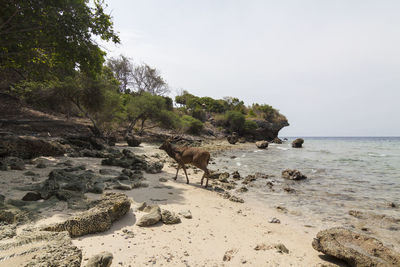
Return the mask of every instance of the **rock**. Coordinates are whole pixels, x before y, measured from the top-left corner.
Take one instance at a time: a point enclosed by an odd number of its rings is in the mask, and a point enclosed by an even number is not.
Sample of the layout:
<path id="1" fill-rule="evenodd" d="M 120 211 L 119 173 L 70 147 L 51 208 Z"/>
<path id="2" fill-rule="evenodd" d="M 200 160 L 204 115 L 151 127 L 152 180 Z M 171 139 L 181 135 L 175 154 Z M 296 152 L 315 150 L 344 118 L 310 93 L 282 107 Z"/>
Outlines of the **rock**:
<path id="1" fill-rule="evenodd" d="M 3 204 L 5 200 L 5 196 L 1 194 L 0 195 L 0 205 L 2 205 Z"/>
<path id="2" fill-rule="evenodd" d="M 396 203 L 392 202 L 388 203 L 388 206 L 392 208 L 397 208 L 398 205 Z"/>
<path id="3" fill-rule="evenodd" d="M 280 144 L 282 144 L 282 140 L 277 137 L 273 139 L 273 143 Z"/>
<path id="4" fill-rule="evenodd" d="M 163 178 L 159 178 L 159 181 L 162 182 L 167 182 L 168 180 L 167 179 L 162 177 Z"/>
<path id="5" fill-rule="evenodd" d="M 28 171 L 23 174 L 26 176 L 37 176 L 37 174 L 31 171 Z"/>
<path id="6" fill-rule="evenodd" d="M 72 146 L 76 149 L 79 150 L 85 149 L 92 150 L 103 150 L 106 148 L 106 144 L 105 140 L 89 135 L 77 135 L 75 136 L 70 136 L 66 138 L 65 138 L 67 143 Z"/>
<path id="7" fill-rule="evenodd" d="M 184 218 L 188 219 L 192 219 L 192 215 L 190 211 L 191 210 L 183 210 L 178 213 L 184 217 Z"/>
<path id="8" fill-rule="evenodd" d="M 239 143 L 246 143 L 246 138 L 242 137 L 240 138 L 239 139 Z"/>
<path id="9" fill-rule="evenodd" d="M 320 231 L 312 243 L 313 248 L 318 251 L 345 261 L 351 266 L 400 266 L 400 255 L 393 250 L 384 246 L 378 239 L 340 227 L 336 227 L 326 230 Z"/>
<path id="10" fill-rule="evenodd" d="M 239 172 L 238 171 L 234 171 L 232 174 L 232 178 L 237 180 L 238 179 L 242 178 L 241 177 Z"/>
<path id="11" fill-rule="evenodd" d="M 304 142 L 305 141 L 301 138 L 299 138 L 295 139 L 292 143 L 292 147 L 295 148 L 301 148 Z"/>
<path id="12" fill-rule="evenodd" d="M 258 178 L 254 175 L 249 175 L 247 176 L 246 176 L 244 180 L 243 179 L 242 184 L 248 184 L 256 180 Z"/>
<path id="13" fill-rule="evenodd" d="M 147 163 L 144 157 L 142 156 L 138 156 L 126 149 L 124 149 L 123 152 L 123 156 L 119 158 L 111 157 L 105 158 L 107 159 L 102 160 L 101 164 L 104 165 L 113 166 L 117 166 L 133 170 L 146 170 L 147 168 Z"/>
<path id="14" fill-rule="evenodd" d="M 66 232 L 55 233 L 53 232 L 39 231 L 35 229 L 31 230 L 27 229 L 22 232 L 11 241 L 0 245 L 1 265 L 4 266 L 43 266 L 50 266 L 81 267 L 82 253 L 80 249 L 73 245 L 71 239 Z"/>
<path id="15" fill-rule="evenodd" d="M 116 170 L 110 169 L 100 169 L 99 172 L 101 175 L 109 175 L 116 176 L 120 175 L 120 172 Z"/>
<path id="16" fill-rule="evenodd" d="M 0 161 L 2 161 L 1 165 L 4 166 L 9 166 L 4 169 L 4 170 L 8 170 L 9 168 L 13 170 L 24 170 L 25 168 L 25 163 L 21 158 L 15 157 L 7 157 Z"/>
<path id="17" fill-rule="evenodd" d="M 41 194 L 37 192 L 29 192 L 21 199 L 24 201 L 36 201 L 42 199 Z"/>
<path id="18" fill-rule="evenodd" d="M 102 252 L 91 257 L 86 265 L 86 267 L 107 267 L 111 266 L 113 258 L 113 257 L 112 253 L 103 251 L 104 252 Z"/>
<path id="19" fill-rule="evenodd" d="M 67 152 L 67 148 L 61 145 L 55 141 L 51 141 L 44 139 L 40 139 L 35 137 L 19 136 L 5 136 L 0 139 L 0 158 L 9 156 L 18 157 L 24 159 L 29 159 L 41 156 L 61 156 Z"/>
<path id="20" fill-rule="evenodd" d="M 287 169 L 283 171 L 282 172 L 282 178 L 292 180 L 302 180 L 307 178 L 307 176 L 303 175 L 300 171 L 296 170 Z"/>
<path id="21" fill-rule="evenodd" d="M 232 259 L 235 252 L 232 248 L 231 250 L 226 251 L 223 257 L 223 261 L 230 261 Z"/>
<path id="22" fill-rule="evenodd" d="M 265 149 L 268 148 L 268 144 L 270 144 L 266 141 L 260 141 L 256 142 L 256 144 L 257 148 L 261 149 Z"/>
<path id="23" fill-rule="evenodd" d="M 131 203 L 125 194 L 117 193 L 107 193 L 99 200 L 94 201 L 90 204 L 92 208 L 84 212 L 75 215 L 63 222 L 44 227 L 43 230 L 48 231 L 57 231 L 55 232 L 67 231 L 71 237 L 75 237 L 93 233 L 103 232 L 107 230 L 111 227 L 112 223 L 119 219 L 129 211 Z"/>
<path id="24" fill-rule="evenodd" d="M 275 223 L 279 224 L 280 222 L 280 220 L 279 219 L 274 217 L 275 218 L 273 218 L 267 222 L 271 223 Z"/>
<path id="25" fill-rule="evenodd" d="M 235 191 L 238 191 L 236 192 L 243 193 L 248 191 L 248 188 L 244 186 L 243 186 Z"/>
<path id="26" fill-rule="evenodd" d="M 138 147 L 141 143 L 141 141 L 133 136 L 131 135 L 130 135 L 125 138 L 125 139 L 130 147 Z"/>
<path id="27" fill-rule="evenodd" d="M 296 193 L 296 190 L 291 188 L 287 186 L 288 187 L 282 187 L 284 188 L 282 189 L 288 193 Z"/>
<path id="28" fill-rule="evenodd" d="M 115 189 L 124 190 L 130 190 L 133 188 L 130 185 L 119 182 L 117 182 L 116 186 L 115 184 L 113 188 Z"/>
<path id="29" fill-rule="evenodd" d="M 36 167 L 37 168 L 46 168 L 47 166 L 45 163 L 41 162 L 37 164 Z"/>
<path id="30" fill-rule="evenodd" d="M 149 173 L 153 174 L 160 173 L 161 173 L 162 170 L 164 166 L 165 165 L 161 162 L 149 162 L 148 164 L 147 162 L 146 172 Z"/>
<path id="31" fill-rule="evenodd" d="M 231 196 L 230 196 L 229 200 L 233 202 L 244 203 L 244 200 L 241 198 L 233 195 Z"/>
<path id="32" fill-rule="evenodd" d="M 285 246 L 285 245 L 280 243 L 273 246 L 278 250 L 276 251 L 280 253 L 284 254 L 282 253 L 288 254 L 289 252 L 289 251 Z"/>
<path id="33" fill-rule="evenodd" d="M 1 223 L 0 226 L 0 241 L 4 239 L 8 239 L 14 237 L 16 234 L 16 224 L 7 224 Z"/>
<path id="34" fill-rule="evenodd" d="M 239 138 L 236 132 L 233 132 L 235 133 L 231 133 L 233 134 L 227 137 L 227 141 L 231 144 L 236 144 L 239 140 Z"/>
<path id="35" fill-rule="evenodd" d="M 145 207 L 144 211 L 149 213 L 147 214 L 146 214 L 139 219 L 136 224 L 137 225 L 141 227 L 145 227 L 153 225 L 157 223 L 161 220 L 161 211 L 158 205 L 153 205 L 155 206 L 149 206 Z"/>
<path id="36" fill-rule="evenodd" d="M 8 171 L 10 168 L 8 164 L 5 160 L 0 160 L 0 171 Z"/>
<path id="37" fill-rule="evenodd" d="M 142 203 L 137 203 L 134 209 L 134 210 L 139 211 L 143 211 L 146 207 L 147 206 L 146 202 L 140 202 Z"/>
<path id="38" fill-rule="evenodd" d="M 255 120 L 253 121 L 257 123 L 257 127 L 258 127 L 253 134 L 254 138 L 257 140 L 272 140 L 276 137 L 277 137 L 280 130 L 284 127 L 289 125 L 288 120 L 287 122 L 286 118 L 281 118 L 283 119 L 280 119 L 276 122 L 270 122 L 266 120 L 260 120 L 262 119 Z"/>
<path id="39" fill-rule="evenodd" d="M 181 222 L 181 220 L 178 215 L 177 215 L 173 212 L 166 210 L 162 210 L 161 213 L 161 218 L 163 222 L 163 223 L 168 224 L 176 224 Z"/>

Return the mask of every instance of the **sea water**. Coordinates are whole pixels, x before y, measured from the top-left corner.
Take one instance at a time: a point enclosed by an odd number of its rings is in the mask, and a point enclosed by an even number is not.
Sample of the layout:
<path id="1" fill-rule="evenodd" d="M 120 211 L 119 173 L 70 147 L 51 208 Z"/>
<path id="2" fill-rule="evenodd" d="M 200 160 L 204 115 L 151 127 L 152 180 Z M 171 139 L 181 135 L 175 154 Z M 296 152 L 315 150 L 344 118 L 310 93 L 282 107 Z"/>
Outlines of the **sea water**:
<path id="1" fill-rule="evenodd" d="M 306 137 L 302 148 L 291 148 L 292 138 L 282 144 L 270 144 L 267 150 L 257 149 L 255 145 L 252 149 L 227 151 L 215 158 L 215 164 L 211 168 L 231 172 L 237 170 L 243 176 L 260 172 L 271 176 L 268 180 L 258 179 L 248 192 L 243 194 L 243 198 L 251 198 L 261 202 L 268 206 L 275 207 L 279 205 L 284 206 L 306 224 L 339 225 L 348 225 L 352 222 L 348 212 L 352 210 L 382 214 L 396 218 L 400 218 L 400 156 L 400 137 Z M 307 180 L 299 181 L 289 181 L 281 178 L 281 172 L 286 169 L 297 169 L 307 176 Z M 394 235 L 398 235 L 400 240 L 400 228 L 393 227 Z M 290 188 L 295 190 L 290 194 L 282 188 Z M 269 181 L 276 185 L 271 188 L 265 184 Z M 391 203 L 396 204 L 397 208 L 392 208 Z"/>

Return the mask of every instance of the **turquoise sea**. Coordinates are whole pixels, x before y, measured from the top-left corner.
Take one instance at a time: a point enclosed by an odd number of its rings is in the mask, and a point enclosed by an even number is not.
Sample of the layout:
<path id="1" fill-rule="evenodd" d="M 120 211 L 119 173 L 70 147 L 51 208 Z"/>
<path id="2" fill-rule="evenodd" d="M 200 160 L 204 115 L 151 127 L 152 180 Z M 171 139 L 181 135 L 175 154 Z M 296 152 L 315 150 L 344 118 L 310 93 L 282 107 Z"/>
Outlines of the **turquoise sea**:
<path id="1" fill-rule="evenodd" d="M 231 172 L 237 170 L 244 176 L 258 172 L 269 174 L 269 179 L 274 185 L 271 190 L 266 184 L 266 180 L 259 179 L 248 192 L 243 194 L 243 198 L 252 198 L 272 207 L 279 205 L 287 207 L 289 211 L 307 224 L 332 225 L 330 224 L 353 226 L 353 217 L 348 214 L 350 210 L 356 210 L 368 213 L 381 214 L 400 219 L 400 137 L 302 137 L 306 141 L 301 149 L 291 148 L 291 141 L 295 138 L 290 138 L 283 144 L 270 144 L 267 150 L 253 149 L 227 151 L 215 158 L 216 164 L 211 167 Z M 288 181 L 281 178 L 281 171 L 288 168 L 299 170 L 309 178 L 302 181 Z M 391 228 L 399 238 L 391 243 L 400 245 L 400 224 Z M 296 190 L 290 194 L 282 188 L 290 188 Z M 395 204 L 397 208 L 392 207 L 391 203 Z"/>

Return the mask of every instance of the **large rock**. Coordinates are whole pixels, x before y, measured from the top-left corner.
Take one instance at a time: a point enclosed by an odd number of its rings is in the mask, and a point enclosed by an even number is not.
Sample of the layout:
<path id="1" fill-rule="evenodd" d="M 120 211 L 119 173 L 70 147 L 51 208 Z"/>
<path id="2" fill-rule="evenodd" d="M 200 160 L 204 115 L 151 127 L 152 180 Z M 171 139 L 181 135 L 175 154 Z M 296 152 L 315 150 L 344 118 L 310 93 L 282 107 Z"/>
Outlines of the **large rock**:
<path id="1" fill-rule="evenodd" d="M 66 232 L 56 233 L 52 232 L 40 231 L 33 229 L 23 231 L 10 242 L 0 244 L 0 265 L 5 266 L 25 266 L 29 267 L 38 266 L 42 267 L 49 266 L 80 267 L 82 259 L 82 251 L 72 244 L 71 239 Z"/>
<path id="2" fill-rule="evenodd" d="M 287 169 L 283 171 L 282 172 L 282 178 L 292 180 L 302 180 L 307 178 L 307 176 L 303 175 L 300 171 L 296 170 Z"/>
<path id="3" fill-rule="evenodd" d="M 104 251 L 91 257 L 85 267 L 107 267 L 111 266 L 113 258 L 113 257 L 112 253 Z"/>
<path id="4" fill-rule="evenodd" d="M 266 140 L 271 141 L 278 136 L 279 131 L 284 127 L 289 126 L 289 124 L 287 120 L 282 120 L 278 122 L 273 123 L 265 120 L 254 120 L 257 124 L 258 128 L 254 131 L 253 135 L 256 140 Z"/>
<path id="5" fill-rule="evenodd" d="M 148 206 L 145 208 L 144 209 L 145 212 L 148 212 L 149 213 L 144 215 L 137 221 L 136 225 L 140 226 L 141 227 L 145 227 L 150 226 L 156 224 L 160 221 L 162 217 L 161 215 L 161 211 L 158 205 L 153 205 L 155 206 Z"/>
<path id="6" fill-rule="evenodd" d="M 128 146 L 133 147 L 138 147 L 141 143 L 141 141 L 137 138 L 132 135 L 130 135 L 125 138 L 125 139 L 128 144 Z"/>
<path id="7" fill-rule="evenodd" d="M 24 170 L 25 168 L 25 163 L 21 158 L 15 157 L 5 157 L 7 158 L 0 159 L 0 170 L 6 171 L 10 169 L 15 170 Z"/>
<path id="8" fill-rule="evenodd" d="M 292 147 L 295 148 L 301 148 L 304 142 L 305 141 L 301 138 L 299 138 L 295 139 L 292 143 Z"/>
<path id="9" fill-rule="evenodd" d="M 372 237 L 343 228 L 338 227 L 320 231 L 312 243 L 314 249 L 323 253 L 345 261 L 351 266 L 400 266 L 400 254 L 389 248 L 384 246 L 380 241 Z"/>
<path id="10" fill-rule="evenodd" d="M 273 143 L 278 144 L 282 144 L 282 140 L 279 138 L 277 137 L 273 139 Z"/>
<path id="11" fill-rule="evenodd" d="M 9 156 L 18 157 L 24 159 L 29 159 L 41 156 L 61 156 L 68 151 L 66 147 L 53 140 L 41 139 L 33 137 L 15 136 L 7 136 L 0 139 L 0 158 Z"/>
<path id="12" fill-rule="evenodd" d="M 119 219 L 129 211 L 131 203 L 125 194 L 117 193 L 106 193 L 101 200 L 94 201 L 91 205 L 93 207 L 87 211 L 78 214 L 63 222 L 44 227 L 43 230 L 48 231 L 57 231 L 55 232 L 67 231 L 71 237 L 83 236 L 83 235 L 106 231 L 110 228 L 113 222 Z"/>
<path id="13" fill-rule="evenodd" d="M 227 137 L 227 141 L 231 144 L 236 144 L 239 140 L 239 138 L 237 134 L 235 133 L 233 133 L 233 134 Z"/>
<path id="14" fill-rule="evenodd" d="M 130 150 L 124 149 L 123 152 L 123 156 L 119 158 L 112 157 L 102 160 L 101 164 L 104 165 L 113 166 L 117 166 L 133 170 L 143 170 L 149 173 L 159 173 L 163 167 L 163 163 L 159 162 L 154 162 L 146 161 L 146 159 L 142 156 L 136 155 L 132 152 Z"/>
<path id="15" fill-rule="evenodd" d="M 256 144 L 257 148 L 261 149 L 265 149 L 268 148 L 268 143 L 269 145 L 268 141 L 257 141 Z"/>

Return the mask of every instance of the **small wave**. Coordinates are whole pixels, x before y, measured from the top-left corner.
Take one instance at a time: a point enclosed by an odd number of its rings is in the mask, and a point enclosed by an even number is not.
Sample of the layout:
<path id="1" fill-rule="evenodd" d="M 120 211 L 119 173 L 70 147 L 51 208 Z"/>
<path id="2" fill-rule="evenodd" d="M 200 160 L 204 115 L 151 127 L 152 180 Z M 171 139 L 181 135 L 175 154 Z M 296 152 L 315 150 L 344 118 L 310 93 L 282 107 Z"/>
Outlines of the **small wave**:
<path id="1" fill-rule="evenodd" d="M 388 155 L 384 154 L 380 154 L 372 153 L 368 153 L 368 156 L 375 157 L 385 157 Z"/>
<path id="2" fill-rule="evenodd" d="M 334 161 L 345 162 L 362 162 L 364 161 L 360 159 L 348 158 L 340 158 Z"/>
<path id="3" fill-rule="evenodd" d="M 285 150 L 289 150 L 289 148 L 285 147 L 279 147 L 278 145 L 277 149 L 283 150 L 287 151 Z"/>
<path id="4" fill-rule="evenodd" d="M 240 162 L 236 162 L 237 167 L 238 166 L 241 166 L 241 163 Z"/>

